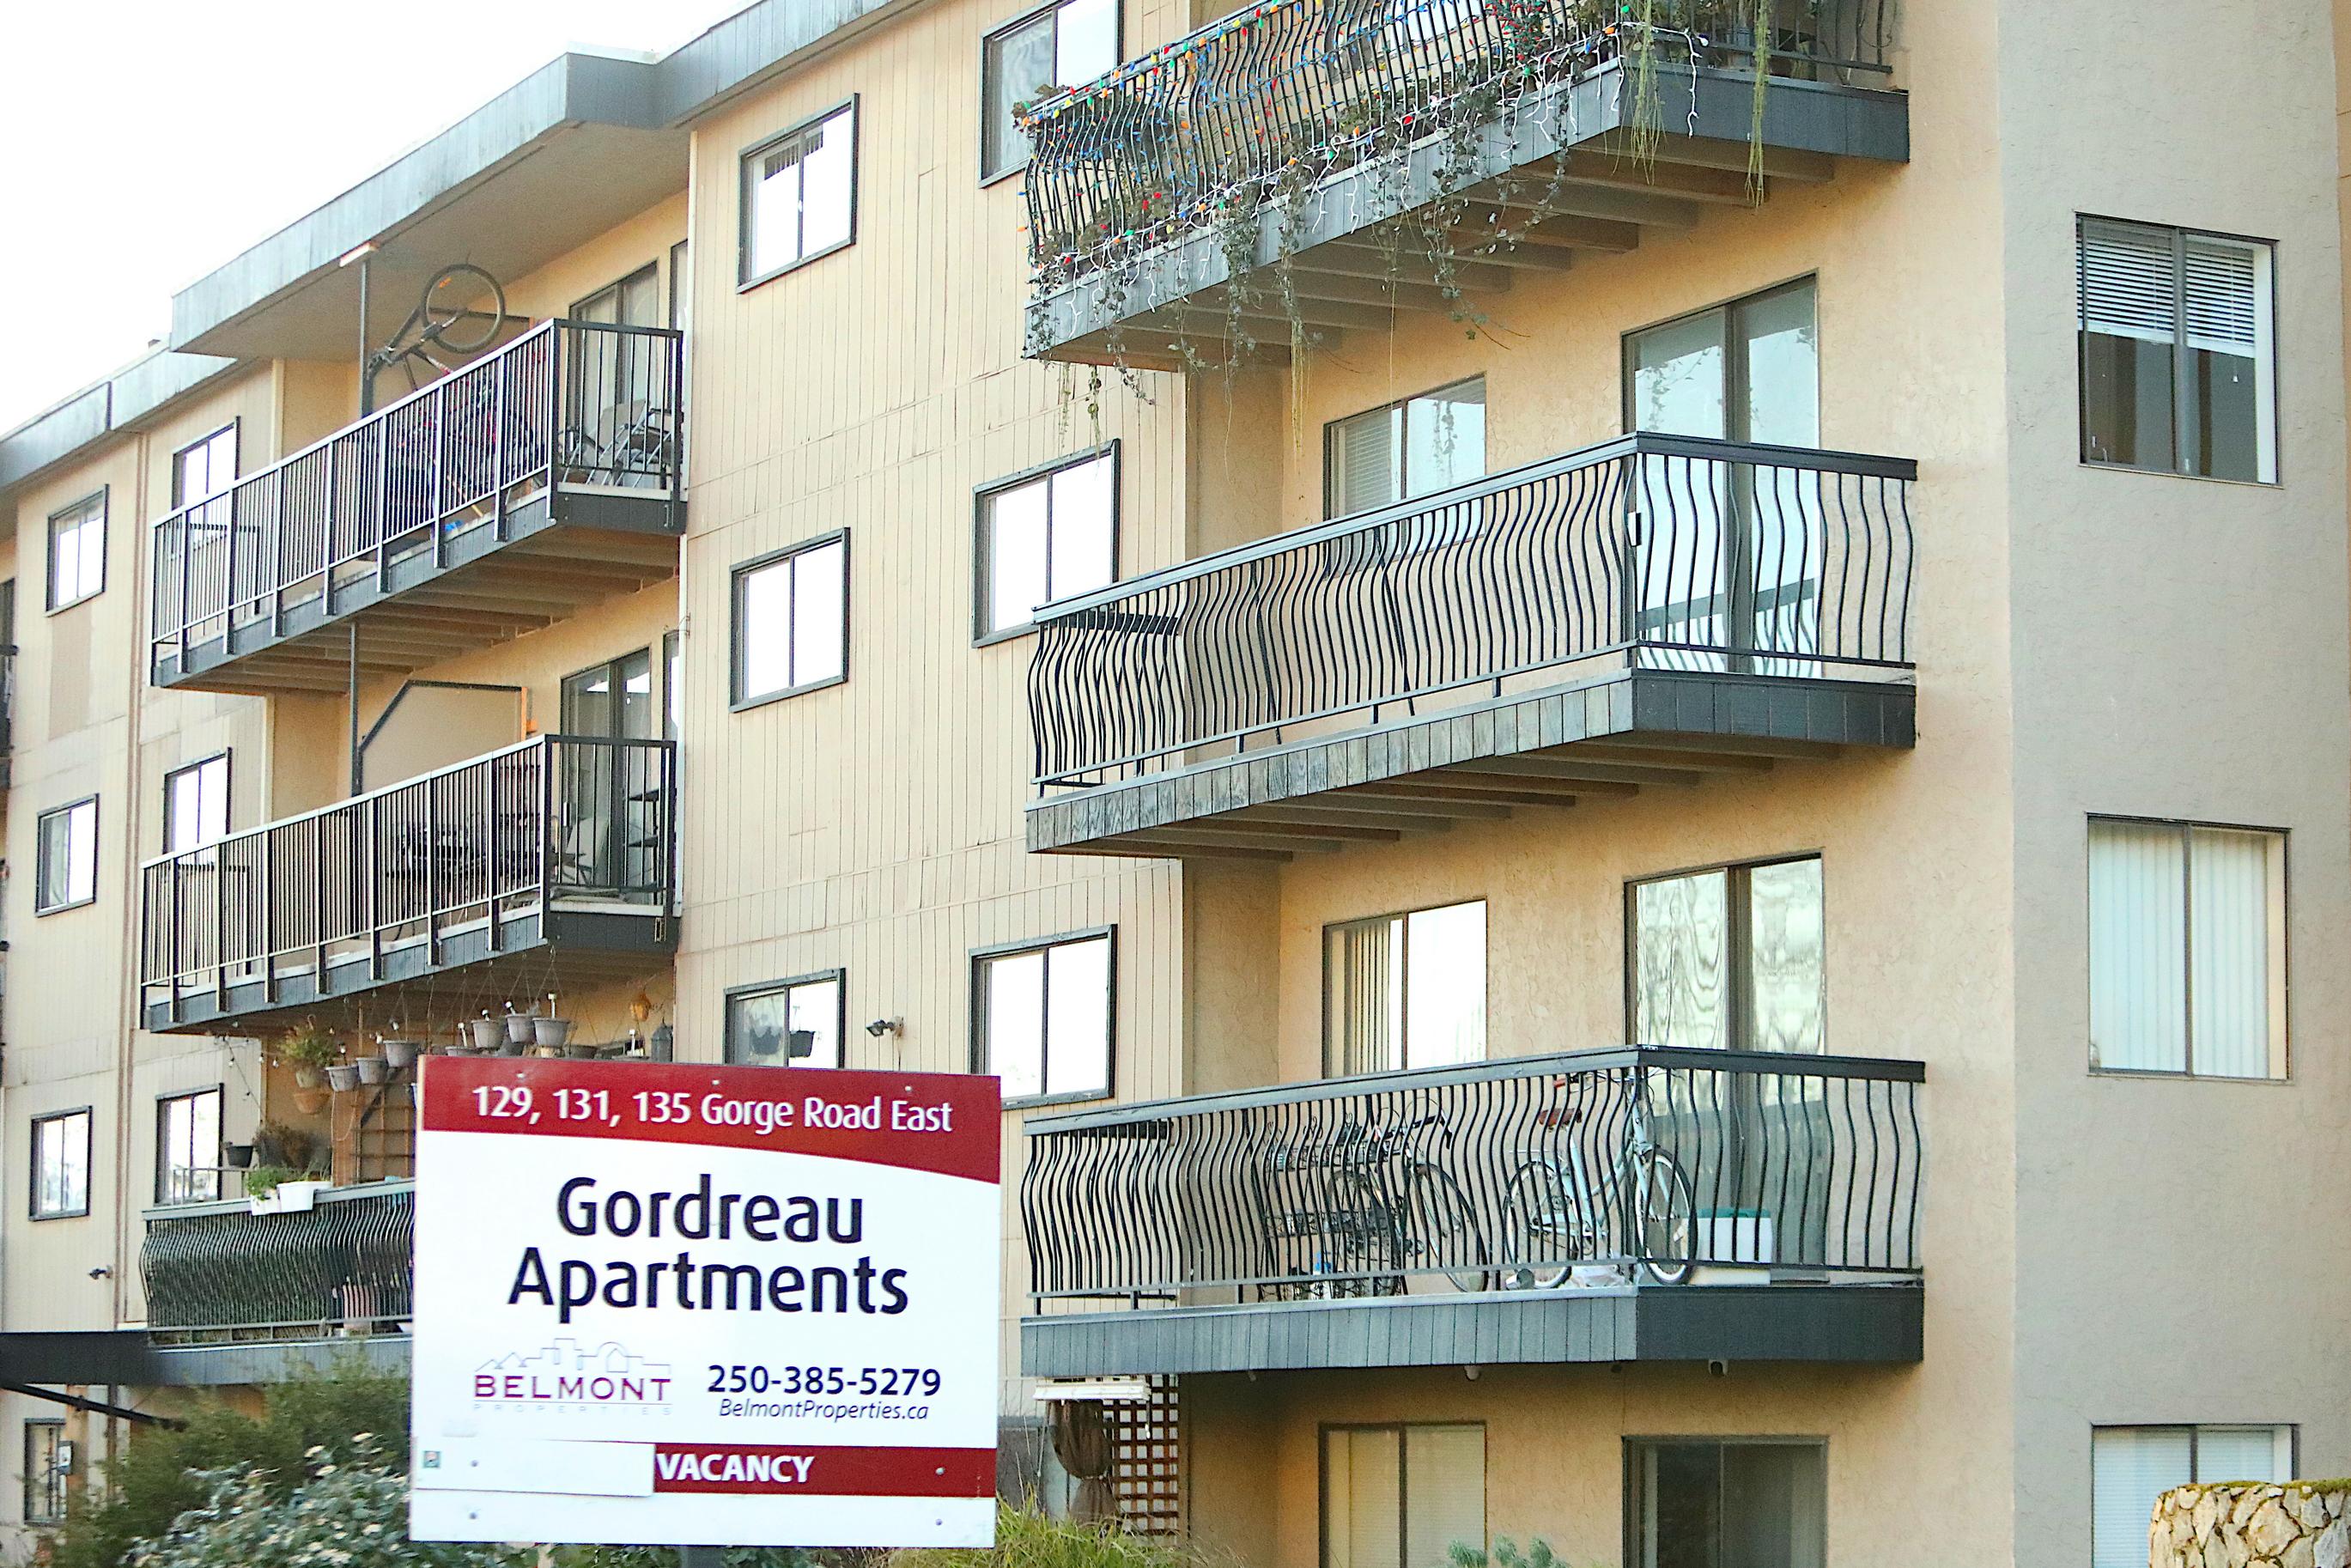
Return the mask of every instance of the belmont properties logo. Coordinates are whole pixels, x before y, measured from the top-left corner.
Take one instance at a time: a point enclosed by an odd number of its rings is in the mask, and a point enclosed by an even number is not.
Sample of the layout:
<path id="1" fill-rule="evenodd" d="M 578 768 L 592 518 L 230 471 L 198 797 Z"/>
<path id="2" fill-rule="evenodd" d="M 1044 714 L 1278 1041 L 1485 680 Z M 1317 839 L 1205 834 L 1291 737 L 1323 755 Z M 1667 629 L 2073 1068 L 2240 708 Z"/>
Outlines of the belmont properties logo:
<path id="1" fill-rule="evenodd" d="M 475 1403 L 516 1406 L 660 1406 L 670 1403 L 672 1366 L 639 1358 L 615 1341 L 584 1350 L 574 1340 L 558 1339 L 532 1355 L 513 1352 L 483 1364 L 472 1375 Z"/>

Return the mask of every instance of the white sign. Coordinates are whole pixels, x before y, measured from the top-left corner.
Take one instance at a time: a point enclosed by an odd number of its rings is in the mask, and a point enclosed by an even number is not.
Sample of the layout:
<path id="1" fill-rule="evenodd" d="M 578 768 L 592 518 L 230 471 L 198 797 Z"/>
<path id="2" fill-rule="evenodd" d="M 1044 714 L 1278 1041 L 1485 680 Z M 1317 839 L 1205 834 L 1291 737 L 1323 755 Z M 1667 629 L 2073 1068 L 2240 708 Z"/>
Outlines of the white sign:
<path id="1" fill-rule="evenodd" d="M 971 1076 L 435 1057 L 424 1064 L 418 1155 L 413 1402 L 412 1538 L 425 1541 L 830 1546 L 986 1545 L 993 1542 L 1000 1301 L 999 1111 L 997 1081 Z"/>

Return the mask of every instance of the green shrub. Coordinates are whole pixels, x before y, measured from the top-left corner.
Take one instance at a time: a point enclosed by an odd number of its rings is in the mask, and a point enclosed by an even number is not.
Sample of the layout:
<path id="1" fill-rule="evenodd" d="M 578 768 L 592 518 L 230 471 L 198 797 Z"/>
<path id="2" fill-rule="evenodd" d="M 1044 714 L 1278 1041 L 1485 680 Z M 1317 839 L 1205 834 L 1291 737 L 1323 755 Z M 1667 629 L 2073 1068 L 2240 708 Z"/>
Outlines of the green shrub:
<path id="1" fill-rule="evenodd" d="M 1092 1524 L 1050 1518 L 1033 1506 L 1006 1506 L 999 1510 L 996 1545 L 991 1548 L 903 1550 L 889 1556 L 888 1568 L 1202 1568 L 1205 1556 L 1189 1543 L 1130 1535 L 1113 1524 Z"/>
<path id="2" fill-rule="evenodd" d="M 98 1484 L 76 1498 L 52 1545 L 54 1568 L 123 1568 L 134 1542 L 162 1538 L 181 1513 L 205 1506 L 210 1493 L 205 1472 L 255 1473 L 281 1496 L 308 1477 L 306 1457 L 315 1448 L 330 1463 L 352 1455 L 356 1434 L 373 1434 L 371 1464 L 404 1478 L 408 1455 L 407 1383 L 403 1377 L 348 1370 L 273 1387 L 258 1421 L 210 1396 L 194 1407 L 183 1429 L 147 1427 L 134 1430 L 127 1446 L 105 1464 Z"/>
<path id="3" fill-rule="evenodd" d="M 413 1544 L 407 1538 L 408 1489 L 405 1475 L 386 1469 L 371 1437 L 361 1433 L 348 1440 L 350 1463 L 338 1464 L 321 1448 L 306 1457 L 306 1469 L 289 1490 L 276 1472 L 252 1468 L 197 1473 L 208 1490 L 204 1502 L 179 1515 L 164 1537 L 137 1542 L 128 1556 L 131 1568 L 526 1568 L 536 1554 L 487 1544 Z"/>

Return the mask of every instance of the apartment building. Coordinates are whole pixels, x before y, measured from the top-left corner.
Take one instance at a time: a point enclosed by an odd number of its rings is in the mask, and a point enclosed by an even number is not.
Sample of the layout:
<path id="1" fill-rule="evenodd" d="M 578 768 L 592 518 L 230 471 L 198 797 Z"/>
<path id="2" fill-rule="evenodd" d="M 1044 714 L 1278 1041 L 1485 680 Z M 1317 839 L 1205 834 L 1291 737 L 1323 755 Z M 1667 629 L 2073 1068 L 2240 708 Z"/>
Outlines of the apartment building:
<path id="1" fill-rule="evenodd" d="M 998 1073 L 1008 1096 L 1004 1485 L 1283 1568 L 1432 1568 L 1451 1543 L 1543 1538 L 1566 1560 L 1667 1568 L 1917 1561 L 2128 1564 L 2165 1484 L 2351 1469 L 2341 1168 L 2351 862 L 2351 651 L 2336 61 L 2345 18 L 2314 8 L 1808 3 L 1593 17 L 1583 5 L 1179 0 L 764 0 L 657 62 L 570 54 L 175 296 L 169 348 L 0 438 L 16 609 L 0 1188 L 0 1417 L 24 1458 L 0 1517 L 35 1532 L 144 1419 L 350 1354 L 403 1365 L 413 1141 L 400 1047 L 534 1013 L 619 1056 Z M 334 1184 L 292 1213 L 240 1196 L 255 1142 Z M 314 1025 L 380 1081 L 319 1088 L 279 1049 Z"/>

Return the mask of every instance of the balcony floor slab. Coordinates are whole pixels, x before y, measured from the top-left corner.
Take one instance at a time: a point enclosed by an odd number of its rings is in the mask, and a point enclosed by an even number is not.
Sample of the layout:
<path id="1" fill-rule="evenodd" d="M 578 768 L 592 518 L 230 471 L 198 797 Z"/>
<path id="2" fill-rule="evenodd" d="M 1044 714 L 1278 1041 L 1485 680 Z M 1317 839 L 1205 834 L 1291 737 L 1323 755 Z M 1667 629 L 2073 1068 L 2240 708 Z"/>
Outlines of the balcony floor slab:
<path id="1" fill-rule="evenodd" d="M 1176 858 L 1278 860 L 1525 810 L 1570 805 L 1582 795 L 1608 796 L 1831 755 L 1846 747 L 1906 749 L 1915 745 L 1916 687 L 1906 681 L 1859 681 L 1622 669 L 1599 677 L 1193 764 L 1040 800 L 1027 809 L 1027 843 L 1032 852 Z"/>
<path id="2" fill-rule="evenodd" d="M 1923 1291 L 1915 1281 L 1896 1284 L 1645 1285 L 1141 1310 L 1027 1317 L 1021 1325 L 1021 1372 L 1033 1378 L 1469 1365 L 1729 1362 L 1905 1364 L 1923 1356 Z"/>

